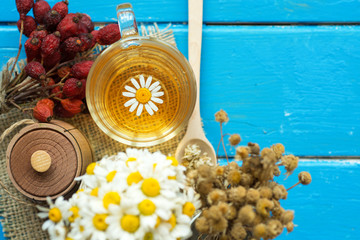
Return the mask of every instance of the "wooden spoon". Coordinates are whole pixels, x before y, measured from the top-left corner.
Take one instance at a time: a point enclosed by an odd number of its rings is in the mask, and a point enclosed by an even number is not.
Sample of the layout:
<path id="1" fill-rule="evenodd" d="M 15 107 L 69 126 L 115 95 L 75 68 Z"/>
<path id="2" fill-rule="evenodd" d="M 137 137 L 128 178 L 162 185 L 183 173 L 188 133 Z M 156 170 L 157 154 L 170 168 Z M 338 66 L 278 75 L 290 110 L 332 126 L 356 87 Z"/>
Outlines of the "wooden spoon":
<path id="1" fill-rule="evenodd" d="M 179 144 L 176 151 L 175 156 L 178 160 L 178 161 L 182 161 L 182 156 L 183 158 L 185 148 L 190 144 L 195 144 L 199 145 L 202 153 L 206 152 L 211 159 L 211 160 L 215 165 L 217 161 L 215 152 L 213 147 L 206 137 L 202 127 L 200 113 L 199 98 L 200 100 L 200 71 L 201 49 L 202 36 L 203 10 L 203 0 L 188 0 L 189 8 L 189 27 L 188 36 L 189 40 L 188 47 L 188 51 L 189 61 L 193 69 L 196 78 L 197 86 L 197 95 L 195 107 L 191 117 L 188 123 L 187 131 L 185 135 Z"/>

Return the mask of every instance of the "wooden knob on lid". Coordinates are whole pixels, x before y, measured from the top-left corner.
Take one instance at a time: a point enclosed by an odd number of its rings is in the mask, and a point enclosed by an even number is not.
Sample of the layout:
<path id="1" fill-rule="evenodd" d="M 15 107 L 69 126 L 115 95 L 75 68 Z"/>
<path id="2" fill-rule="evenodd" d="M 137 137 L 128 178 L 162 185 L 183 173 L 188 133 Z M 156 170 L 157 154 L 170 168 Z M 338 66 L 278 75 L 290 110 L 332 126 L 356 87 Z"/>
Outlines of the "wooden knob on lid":
<path id="1" fill-rule="evenodd" d="M 45 151 L 41 150 L 38 150 L 33 153 L 31 157 L 31 165 L 34 170 L 40 173 L 45 172 L 50 168 L 51 164 L 51 158 L 49 154 Z"/>

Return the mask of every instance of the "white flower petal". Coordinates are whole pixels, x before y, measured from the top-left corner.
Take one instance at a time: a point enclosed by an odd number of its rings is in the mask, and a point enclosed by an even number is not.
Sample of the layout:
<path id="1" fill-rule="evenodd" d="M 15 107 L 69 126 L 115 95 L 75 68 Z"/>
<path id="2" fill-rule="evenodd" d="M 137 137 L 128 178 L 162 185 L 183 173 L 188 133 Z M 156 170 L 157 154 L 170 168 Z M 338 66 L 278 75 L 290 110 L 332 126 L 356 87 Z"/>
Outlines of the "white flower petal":
<path id="1" fill-rule="evenodd" d="M 148 88 L 149 88 L 150 85 L 152 80 L 152 76 L 149 76 L 146 82 L 146 83 L 145 87 Z"/>
<path id="2" fill-rule="evenodd" d="M 133 104 L 137 101 L 136 98 L 133 98 L 129 100 L 123 105 L 126 107 L 128 107 Z"/>
<path id="3" fill-rule="evenodd" d="M 139 104 L 139 106 L 136 113 L 137 116 L 140 116 L 142 112 L 144 104 L 143 106 L 143 104 Z"/>
<path id="4" fill-rule="evenodd" d="M 125 89 L 129 91 L 129 92 L 136 93 L 136 90 L 134 88 L 127 85 L 126 84 Z"/>
<path id="5" fill-rule="evenodd" d="M 158 111 L 158 107 L 151 101 L 148 102 L 148 103 L 150 106 L 154 111 Z"/>
<path id="6" fill-rule="evenodd" d="M 135 110 L 139 103 L 138 101 L 134 101 L 136 102 L 134 103 L 133 104 L 130 108 L 129 111 L 132 112 Z"/>
<path id="7" fill-rule="evenodd" d="M 163 100 L 159 98 L 155 97 L 151 97 L 151 100 L 154 102 L 161 104 L 163 103 Z"/>
<path id="8" fill-rule="evenodd" d="M 149 87 L 149 90 L 151 91 L 159 85 L 161 83 L 158 81 L 154 83 Z"/>
<path id="9" fill-rule="evenodd" d="M 164 94 L 164 92 L 160 91 L 162 92 L 158 92 L 152 93 L 152 96 L 157 97 L 163 96 Z"/>
<path id="10" fill-rule="evenodd" d="M 144 75 L 140 75 L 139 77 L 140 81 L 140 84 L 143 89 L 145 85 L 145 80 L 143 76 Z"/>
<path id="11" fill-rule="evenodd" d="M 133 78 L 132 77 L 131 81 L 136 88 L 137 90 L 138 88 L 139 90 L 140 86 L 137 81 Z"/>
<path id="12" fill-rule="evenodd" d="M 155 93 L 159 91 L 161 88 L 161 86 L 157 86 L 156 88 L 151 91 L 151 93 Z"/>
<path id="13" fill-rule="evenodd" d="M 122 96 L 129 97 L 135 97 L 135 94 L 134 93 L 126 92 L 121 93 L 124 95 Z"/>
<path id="14" fill-rule="evenodd" d="M 154 113 L 152 109 L 149 105 L 149 104 L 146 103 L 145 106 L 146 109 L 149 114 L 149 115 L 153 115 Z"/>

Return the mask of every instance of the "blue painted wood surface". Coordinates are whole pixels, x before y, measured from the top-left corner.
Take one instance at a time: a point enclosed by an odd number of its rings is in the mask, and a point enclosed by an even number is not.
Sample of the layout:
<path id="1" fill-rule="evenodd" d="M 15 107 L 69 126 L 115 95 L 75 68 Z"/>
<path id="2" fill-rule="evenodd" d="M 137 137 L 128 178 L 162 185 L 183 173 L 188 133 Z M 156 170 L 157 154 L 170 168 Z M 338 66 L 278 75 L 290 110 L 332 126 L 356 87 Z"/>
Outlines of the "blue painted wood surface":
<path id="1" fill-rule="evenodd" d="M 273 0 L 206 0 L 204 3 L 204 21 L 207 22 L 360 22 L 360 1 L 356 0 Z M 187 0 L 162 0 L 160 1 L 148 0 L 129 1 L 133 4 L 138 21 L 144 21 L 151 22 L 155 21 L 160 22 L 187 22 L 188 16 Z M 101 1 L 93 0 L 83 1 L 69 0 L 71 12 L 85 11 L 96 21 L 104 22 L 113 21 L 116 16 L 115 8 L 117 4 L 127 1 Z M 16 11 L 14 0 L 4 0 L 2 3 L 2 9 L 7 9 L 0 14 L 0 22 L 16 22 L 19 17 Z M 48 0 L 51 6 L 59 0 Z"/>
<path id="2" fill-rule="evenodd" d="M 244 143 L 251 141 L 257 142 L 263 147 L 279 142 L 284 143 L 288 152 L 303 156 L 327 156 L 360 155 L 360 67 L 360 26 L 288 26 L 284 27 L 262 26 L 205 26 L 203 36 L 203 50 L 201 68 L 201 112 L 204 123 L 204 128 L 211 142 L 216 146 L 220 138 L 218 123 L 214 121 L 214 113 L 223 107 L 228 113 L 231 121 L 224 126 L 224 131 L 230 133 L 240 133 Z M 0 54 L 2 48 L 5 55 L 0 55 L 0 61 L 2 65 L 8 57 L 16 55 L 17 35 L 16 28 L 4 25 L 0 30 Z M 187 56 L 187 25 L 174 25 L 175 36 L 180 50 Z M 234 148 L 228 147 L 230 154 L 234 154 Z"/>

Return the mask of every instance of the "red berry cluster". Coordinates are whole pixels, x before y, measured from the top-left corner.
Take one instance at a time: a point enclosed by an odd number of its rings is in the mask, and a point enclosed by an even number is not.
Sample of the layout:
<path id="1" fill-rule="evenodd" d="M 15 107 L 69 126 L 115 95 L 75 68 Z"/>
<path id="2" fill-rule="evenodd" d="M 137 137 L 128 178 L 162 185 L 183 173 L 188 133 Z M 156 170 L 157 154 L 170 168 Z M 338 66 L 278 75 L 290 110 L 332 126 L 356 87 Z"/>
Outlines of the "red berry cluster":
<path id="1" fill-rule="evenodd" d="M 29 38 L 25 43 L 25 50 L 28 62 L 24 70 L 27 75 L 34 79 L 41 82 L 41 84 L 48 93 L 47 98 L 40 100 L 34 109 L 33 114 L 35 118 L 42 122 L 46 122 L 50 121 L 54 113 L 62 117 L 71 117 L 82 111 L 84 108 L 85 89 L 87 76 L 94 61 L 82 61 L 72 66 L 70 63 L 63 67 L 61 64 L 81 57 L 81 52 L 86 52 L 93 48 L 95 44 L 106 45 L 112 44 L 121 38 L 119 29 L 117 24 L 110 24 L 98 30 L 94 30 L 94 24 L 89 15 L 82 13 L 68 13 L 68 0 L 64 0 L 56 3 L 52 8 L 47 1 L 43 0 L 23 0 L 15 0 L 17 9 L 20 15 L 20 18 L 17 23 L 19 31 Z M 56 73 L 49 76 L 48 71 L 55 69 Z M 42 104 L 42 100 L 50 101 L 54 104 Z M 34 17 L 27 15 L 32 8 Z"/>

